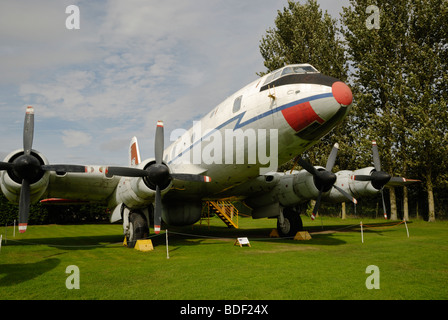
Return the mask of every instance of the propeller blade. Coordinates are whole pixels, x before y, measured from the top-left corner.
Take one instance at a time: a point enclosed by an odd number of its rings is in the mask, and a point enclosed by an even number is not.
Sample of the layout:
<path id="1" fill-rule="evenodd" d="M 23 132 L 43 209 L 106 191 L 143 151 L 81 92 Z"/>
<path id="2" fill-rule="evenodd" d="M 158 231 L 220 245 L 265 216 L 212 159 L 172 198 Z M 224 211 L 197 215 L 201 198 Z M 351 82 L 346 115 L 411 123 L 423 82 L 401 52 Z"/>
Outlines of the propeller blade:
<path id="1" fill-rule="evenodd" d="M 177 174 L 171 174 L 171 177 L 174 179 L 185 181 L 202 182 L 211 182 L 211 178 L 208 176 L 199 175 L 191 174 L 175 173 Z"/>
<path id="2" fill-rule="evenodd" d="M 52 171 L 66 173 L 83 173 L 87 172 L 87 168 L 85 166 L 77 165 L 57 164 L 55 165 L 43 165 L 41 166 L 42 170 L 47 171 Z"/>
<path id="3" fill-rule="evenodd" d="M 380 192 L 381 192 L 382 203 L 383 207 L 384 217 L 387 221 L 387 215 L 385 203 L 383 189 L 383 187 Z"/>
<path id="4" fill-rule="evenodd" d="M 376 141 L 372 141 L 372 142 L 373 160 L 376 171 L 381 171 L 381 163 L 379 155 L 378 148 Z"/>
<path id="5" fill-rule="evenodd" d="M 4 162 L 0 162 L 0 170 L 9 170 L 13 168 L 13 164 L 11 163 Z"/>
<path id="6" fill-rule="evenodd" d="M 24 154 L 26 155 L 30 155 L 31 153 L 32 146 L 33 142 L 34 130 L 34 111 L 33 107 L 29 106 L 28 105 L 26 112 L 24 124 L 23 138 L 23 142 Z"/>
<path id="7" fill-rule="evenodd" d="M 347 199 L 355 204 L 357 204 L 357 200 L 350 195 L 342 189 L 339 187 L 335 185 L 333 187 L 336 189 L 347 198 Z"/>
<path id="8" fill-rule="evenodd" d="M 330 154 L 326 164 L 326 170 L 328 171 L 332 171 L 333 167 L 335 163 L 338 151 L 339 145 L 340 144 L 336 143 L 335 144 Z"/>
<path id="9" fill-rule="evenodd" d="M 319 192 L 317 200 L 315 205 L 313 209 L 313 212 L 310 219 L 315 220 L 317 214 L 320 206 L 322 194 L 323 192 L 323 187 Z"/>
<path id="10" fill-rule="evenodd" d="M 149 173 L 145 170 L 135 168 L 125 167 L 116 167 L 112 166 L 106 168 L 106 175 L 108 176 L 112 176 L 117 175 L 115 176 L 135 177 L 144 177 L 149 176 Z"/>
<path id="11" fill-rule="evenodd" d="M 356 175 L 358 176 L 354 176 L 354 180 L 359 181 L 371 181 L 373 180 L 372 176 L 368 175 Z"/>
<path id="12" fill-rule="evenodd" d="M 19 212 L 19 231 L 20 233 L 24 233 L 26 231 L 27 227 L 30 205 L 30 193 L 31 193 L 29 181 L 27 179 L 23 179 L 20 193 Z"/>
<path id="13" fill-rule="evenodd" d="M 155 139 L 155 156 L 156 164 L 160 164 L 162 163 L 164 147 L 164 129 L 163 122 L 158 120 L 157 125 Z"/>
<path id="14" fill-rule="evenodd" d="M 306 161 L 301 158 L 299 158 L 298 161 L 299 165 L 300 165 L 308 172 L 314 176 L 318 175 L 318 173 L 316 169 L 310 163 Z"/>
<path id="15" fill-rule="evenodd" d="M 157 184 L 156 189 L 155 201 L 154 214 L 154 230 L 156 234 L 159 234 L 160 233 L 161 223 L 162 207 L 161 196 L 161 192 L 159 187 Z"/>

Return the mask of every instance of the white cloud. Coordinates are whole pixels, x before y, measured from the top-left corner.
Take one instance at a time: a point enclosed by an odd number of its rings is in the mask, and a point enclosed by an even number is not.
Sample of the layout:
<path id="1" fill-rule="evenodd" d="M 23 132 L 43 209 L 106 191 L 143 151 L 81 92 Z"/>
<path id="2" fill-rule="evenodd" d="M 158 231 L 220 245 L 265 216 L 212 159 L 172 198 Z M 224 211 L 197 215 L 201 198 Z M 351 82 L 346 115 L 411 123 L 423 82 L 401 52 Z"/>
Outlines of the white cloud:
<path id="1" fill-rule="evenodd" d="M 71 148 L 82 146 L 88 146 L 91 142 L 92 139 L 90 135 L 86 133 L 81 131 L 71 130 L 63 130 L 62 133 L 63 134 L 62 138 L 63 142 L 66 147 Z"/>

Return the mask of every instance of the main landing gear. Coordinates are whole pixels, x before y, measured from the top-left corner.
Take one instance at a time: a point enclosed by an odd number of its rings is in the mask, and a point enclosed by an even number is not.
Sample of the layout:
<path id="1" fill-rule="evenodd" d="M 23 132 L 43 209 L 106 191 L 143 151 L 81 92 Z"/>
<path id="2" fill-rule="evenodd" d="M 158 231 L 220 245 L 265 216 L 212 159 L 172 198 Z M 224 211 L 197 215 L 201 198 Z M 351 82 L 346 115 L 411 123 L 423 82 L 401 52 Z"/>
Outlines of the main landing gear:
<path id="1" fill-rule="evenodd" d="M 124 231 L 126 238 L 126 243 L 128 248 L 134 248 L 137 240 L 143 239 L 147 239 L 149 236 L 149 209 L 145 209 L 143 210 L 131 210 L 125 213 L 123 217 L 123 225 Z"/>
<path id="2" fill-rule="evenodd" d="M 300 212 L 297 208 L 286 207 L 281 210 L 277 222 L 277 230 L 280 237 L 295 237 L 296 233 L 303 230 L 303 226 L 302 221 L 300 216 Z"/>

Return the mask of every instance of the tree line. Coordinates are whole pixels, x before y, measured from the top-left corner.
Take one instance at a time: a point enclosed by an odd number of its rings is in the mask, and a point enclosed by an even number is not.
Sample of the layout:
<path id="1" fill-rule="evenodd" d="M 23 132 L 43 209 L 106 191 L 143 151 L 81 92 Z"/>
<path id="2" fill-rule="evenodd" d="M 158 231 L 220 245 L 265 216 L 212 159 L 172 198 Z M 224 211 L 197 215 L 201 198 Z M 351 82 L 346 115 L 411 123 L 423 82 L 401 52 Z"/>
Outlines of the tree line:
<path id="1" fill-rule="evenodd" d="M 334 18 L 321 10 L 316 0 L 308 0 L 304 5 L 290 0 L 287 6 L 278 12 L 274 27 L 268 29 L 260 42 L 260 50 L 266 69 L 259 76 L 288 64 L 297 63 L 310 63 L 323 73 L 337 78 L 348 83 L 353 91 L 354 101 L 351 112 L 344 122 L 307 153 L 310 162 L 316 165 L 324 165 L 334 143 L 338 142 L 340 146 L 336 170 L 354 169 L 372 165 L 371 141 L 376 140 L 379 147 L 383 169 L 392 175 L 422 180 L 420 184 L 402 188 L 387 188 L 390 219 L 408 218 L 410 210 L 431 221 L 435 220 L 436 214 L 440 218 L 447 214 L 448 196 L 448 79 L 447 67 L 448 59 L 448 0 L 377 0 L 373 6 L 370 0 L 351 0 L 349 7 L 343 7 L 339 18 Z M 292 161 L 285 168 L 291 168 Z"/>
<path id="2" fill-rule="evenodd" d="M 30 206 L 29 224 L 33 225 L 54 224 L 67 224 L 90 223 L 108 222 L 110 216 L 106 207 L 102 205 L 96 204 L 70 205 L 45 205 L 39 202 Z M 15 219 L 18 226 L 18 205 L 10 203 L 0 191 L 0 226 L 10 226 L 14 224 Z"/>

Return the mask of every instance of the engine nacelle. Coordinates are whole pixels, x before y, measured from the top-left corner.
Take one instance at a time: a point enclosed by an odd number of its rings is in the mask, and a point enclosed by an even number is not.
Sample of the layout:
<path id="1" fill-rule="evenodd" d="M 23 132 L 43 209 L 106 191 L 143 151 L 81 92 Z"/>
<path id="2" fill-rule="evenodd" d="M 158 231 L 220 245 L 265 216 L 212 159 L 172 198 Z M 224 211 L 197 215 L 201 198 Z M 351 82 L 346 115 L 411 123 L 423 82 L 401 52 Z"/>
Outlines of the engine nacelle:
<path id="1" fill-rule="evenodd" d="M 362 169 L 356 170 L 354 171 L 350 182 L 350 189 L 352 193 L 355 197 L 367 197 L 372 196 L 378 193 L 379 189 L 375 188 L 370 181 L 358 181 L 354 180 L 354 176 L 359 175 L 370 175 L 375 171 L 375 167 L 367 167 Z"/>
<path id="2" fill-rule="evenodd" d="M 342 189 L 350 195 L 356 198 L 368 197 L 376 194 L 380 191 L 374 187 L 370 181 L 357 181 L 353 178 L 358 175 L 371 175 L 376 169 L 372 167 L 367 167 L 358 170 L 352 171 L 344 170 L 336 173 L 337 179 L 335 185 Z M 337 190 L 334 187 L 329 194 L 323 194 L 323 200 L 328 202 L 339 203 L 347 201 L 347 199 Z"/>
<path id="3" fill-rule="evenodd" d="M 310 173 L 305 170 L 302 170 L 298 172 L 293 172 L 293 190 L 289 190 L 291 189 L 288 182 L 284 181 L 281 185 L 280 191 L 286 194 L 280 198 L 280 204 L 283 206 L 293 206 L 307 201 L 318 197 L 319 191 L 316 186 L 314 178 Z M 323 168 L 321 167 L 316 167 L 314 167 L 318 170 Z"/>
<path id="4" fill-rule="evenodd" d="M 270 192 L 262 193 L 258 196 L 251 197 L 245 200 L 245 202 L 249 207 L 253 208 L 252 216 L 255 218 L 260 218 L 278 216 L 280 206 L 287 207 L 294 206 L 312 199 L 316 199 L 320 191 L 316 188 L 313 176 L 305 170 L 293 171 L 292 174 L 288 173 L 273 173 L 271 179 L 267 179 L 266 176 L 257 178 L 257 186 L 253 187 L 262 190 L 266 190 L 268 184 L 275 184 L 275 187 L 270 187 Z M 315 167 L 319 169 L 320 167 Z"/>
<path id="5" fill-rule="evenodd" d="M 109 204 L 109 206 L 114 206 L 120 203 L 124 203 L 129 209 L 138 209 L 147 207 L 155 198 L 156 189 L 146 178 L 127 177 L 123 177 L 118 184 L 115 197 Z M 145 169 L 155 163 L 155 161 L 150 159 L 139 164 L 136 168 Z M 167 185 L 162 187 L 162 194 L 166 193 L 172 186 L 172 180 Z"/>
<path id="6" fill-rule="evenodd" d="M 180 226 L 191 225 L 195 223 L 200 219 L 202 211 L 202 201 L 190 201 L 192 202 L 172 203 L 164 203 L 162 213 L 162 219 L 168 224 L 174 226 Z"/>
<path id="7" fill-rule="evenodd" d="M 3 193 L 8 200 L 13 203 L 19 203 L 21 186 L 22 182 L 11 170 L 6 171 L 0 171 L 1 179 L 1 189 Z M 44 194 L 47 189 L 49 183 L 49 179 L 50 173 L 47 171 L 42 171 L 42 173 L 38 175 L 36 179 L 30 182 L 30 189 L 31 193 L 30 195 L 31 203 L 37 203 Z M 46 157 L 41 153 L 35 150 L 31 150 L 31 154 L 39 161 L 41 165 L 48 165 L 49 163 Z M 23 150 L 16 150 L 8 155 L 3 161 L 11 163 L 17 158 L 24 154 Z"/>
<path id="8" fill-rule="evenodd" d="M 350 187 L 351 187 L 353 172 L 354 171 L 344 170 L 335 173 L 337 178 L 337 179 L 334 185 L 342 189 L 346 192 L 353 197 L 355 197 Z M 340 203 L 347 201 L 347 198 L 340 192 L 336 189 L 332 188 L 329 193 L 323 194 L 322 199 L 326 202 Z"/>

